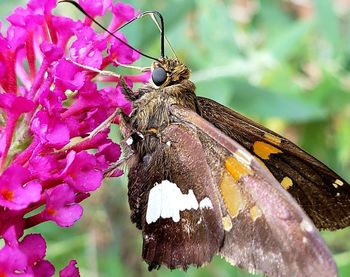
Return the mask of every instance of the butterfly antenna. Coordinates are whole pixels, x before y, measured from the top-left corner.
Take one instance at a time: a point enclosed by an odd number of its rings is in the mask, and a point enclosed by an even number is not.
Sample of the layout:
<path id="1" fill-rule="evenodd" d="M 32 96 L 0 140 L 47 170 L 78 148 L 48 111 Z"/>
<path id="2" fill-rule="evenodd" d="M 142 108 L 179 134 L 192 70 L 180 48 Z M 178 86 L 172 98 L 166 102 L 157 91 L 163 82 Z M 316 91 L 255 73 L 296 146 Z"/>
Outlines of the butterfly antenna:
<path id="1" fill-rule="evenodd" d="M 170 49 L 172 53 L 176 58 L 177 60 L 178 58 L 171 44 L 170 43 L 170 42 L 165 34 L 165 31 L 163 30 L 165 40 L 170 48 Z M 151 18 L 156 25 L 160 32 L 162 32 L 161 26 L 160 25 L 158 21 L 154 15 L 153 13 L 151 16 Z"/>
<path id="2" fill-rule="evenodd" d="M 165 58 L 164 41 L 166 40 L 170 47 L 173 53 L 174 53 L 173 49 L 170 44 L 168 40 L 165 36 L 164 27 L 164 21 L 162 15 L 157 11 L 146 11 L 141 13 L 132 19 L 120 26 L 116 31 L 118 31 L 128 25 L 134 21 L 139 19 L 145 16 L 150 16 L 155 23 L 158 28 L 160 32 L 160 54 L 161 58 Z M 156 15 L 159 19 L 159 21 L 158 20 L 156 17 Z"/>
<path id="3" fill-rule="evenodd" d="M 127 46 L 131 49 L 143 56 L 145 57 L 159 62 L 159 60 L 158 59 L 144 53 L 135 48 L 116 36 L 110 31 L 97 21 L 84 10 L 79 4 L 72 0 L 62 0 L 57 3 L 69 3 L 73 5 L 93 22 L 110 35 L 119 41 L 123 44 Z M 161 53 L 165 54 L 164 53 L 164 35 L 160 36 L 163 37 L 163 45 Z M 164 29 L 164 23 L 163 25 L 163 31 Z"/>

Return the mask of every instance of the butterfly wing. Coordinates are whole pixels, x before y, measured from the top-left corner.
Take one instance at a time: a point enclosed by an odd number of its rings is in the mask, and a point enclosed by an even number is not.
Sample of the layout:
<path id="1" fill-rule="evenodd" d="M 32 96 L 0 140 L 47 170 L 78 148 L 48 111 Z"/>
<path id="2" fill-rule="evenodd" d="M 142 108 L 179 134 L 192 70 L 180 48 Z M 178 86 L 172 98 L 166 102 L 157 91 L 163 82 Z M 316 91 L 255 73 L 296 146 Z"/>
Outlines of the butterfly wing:
<path id="1" fill-rule="evenodd" d="M 160 133 L 150 138 L 146 136 L 144 140 L 155 140 L 151 145 L 156 145 L 155 150 L 142 157 L 134 157 L 129 169 L 129 201 L 132 212 L 132 220 L 143 231 L 143 257 L 151 269 L 164 265 L 170 268 L 180 268 L 185 269 L 190 265 L 200 266 L 210 261 L 214 254 L 221 254 L 230 262 L 252 272 L 258 271 L 273 276 L 336 276 L 336 268 L 328 250 L 311 221 L 293 199 L 279 184 L 270 173 L 257 162 L 251 154 L 193 111 L 178 107 L 173 110 L 173 122 Z"/>
<path id="2" fill-rule="evenodd" d="M 214 254 L 218 252 L 223 241 L 224 233 L 221 222 L 220 200 L 210 172 L 202 146 L 197 135 L 192 131 L 184 126 L 171 124 L 159 135 L 162 137 L 145 134 L 144 140 L 154 140 L 155 150 L 140 159 L 136 157 L 129 170 L 129 202 L 132 213 L 131 219 L 143 231 L 143 258 L 149 265 L 149 269 L 157 268 L 162 264 L 172 269 L 177 268 L 185 269 L 190 265 L 200 266 L 209 262 Z"/>
<path id="3" fill-rule="evenodd" d="M 225 232 L 223 244 L 219 251 L 228 261 L 252 272 L 259 271 L 271 276 L 337 276 L 336 267 L 327 248 L 314 225 L 297 203 L 280 185 L 272 175 L 248 152 L 241 146 L 210 123 L 194 112 L 180 107 L 172 108 L 172 112 L 179 121 L 190 126 L 196 130 L 206 156 L 206 160 L 212 171 L 212 175 L 221 200 L 222 225 Z"/>
<path id="4" fill-rule="evenodd" d="M 236 141 L 247 149 L 250 153 L 258 158 L 268 169 L 280 183 L 296 200 L 303 208 L 319 229 L 338 229 L 346 227 L 350 225 L 350 187 L 347 182 L 326 166 L 315 158 L 308 154 L 293 143 L 268 129 L 214 101 L 206 98 L 198 97 L 198 105 L 202 116 L 225 134 Z"/>

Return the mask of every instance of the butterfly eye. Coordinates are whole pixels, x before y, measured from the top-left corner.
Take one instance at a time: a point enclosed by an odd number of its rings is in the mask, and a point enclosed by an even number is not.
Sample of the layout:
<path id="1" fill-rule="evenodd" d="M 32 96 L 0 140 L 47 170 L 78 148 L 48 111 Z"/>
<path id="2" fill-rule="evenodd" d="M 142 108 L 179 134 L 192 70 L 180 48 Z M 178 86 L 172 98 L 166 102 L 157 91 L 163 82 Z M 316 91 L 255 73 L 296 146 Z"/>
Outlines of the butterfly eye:
<path id="1" fill-rule="evenodd" d="M 160 67 L 158 67 L 154 69 L 152 73 L 152 80 L 156 86 L 160 86 L 165 82 L 167 78 L 167 74 L 164 68 Z"/>

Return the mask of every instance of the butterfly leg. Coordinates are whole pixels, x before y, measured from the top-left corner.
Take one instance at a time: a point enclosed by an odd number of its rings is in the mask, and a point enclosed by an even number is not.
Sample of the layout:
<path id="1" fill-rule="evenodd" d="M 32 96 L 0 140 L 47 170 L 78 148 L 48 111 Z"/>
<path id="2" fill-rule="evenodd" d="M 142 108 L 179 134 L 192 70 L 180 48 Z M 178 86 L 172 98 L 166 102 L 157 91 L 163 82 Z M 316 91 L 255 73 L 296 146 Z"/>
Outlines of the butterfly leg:
<path id="1" fill-rule="evenodd" d="M 124 79 L 124 78 L 121 77 L 119 80 L 119 84 L 120 84 L 122 88 L 122 92 L 128 100 L 132 102 L 133 102 L 140 98 L 139 94 L 132 91 Z"/>

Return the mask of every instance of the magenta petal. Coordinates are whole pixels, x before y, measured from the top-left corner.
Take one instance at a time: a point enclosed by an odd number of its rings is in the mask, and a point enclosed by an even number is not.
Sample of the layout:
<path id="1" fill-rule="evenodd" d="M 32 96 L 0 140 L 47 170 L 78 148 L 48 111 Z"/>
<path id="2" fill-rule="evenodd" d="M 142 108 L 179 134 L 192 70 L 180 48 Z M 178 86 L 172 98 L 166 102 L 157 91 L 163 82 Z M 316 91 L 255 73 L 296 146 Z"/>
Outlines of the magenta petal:
<path id="1" fill-rule="evenodd" d="M 110 0 L 97 0 L 93 1 L 87 0 L 79 0 L 79 4 L 83 7 L 88 14 L 93 17 L 99 16 L 103 16 L 105 14 L 106 10 L 110 8 L 112 3 L 112 1 Z"/>
<path id="2" fill-rule="evenodd" d="M 22 252 L 26 255 L 28 259 L 28 263 L 33 266 L 34 265 L 45 257 L 46 253 L 46 244 L 44 238 L 39 234 L 29 234 L 22 240 L 19 247 Z"/>
<path id="3" fill-rule="evenodd" d="M 54 267 L 50 262 L 46 260 L 43 260 L 39 262 L 32 268 L 34 275 L 34 276 L 43 277 L 48 277 L 53 276 L 55 272 L 55 268 Z"/>
<path id="4" fill-rule="evenodd" d="M 48 208 L 53 209 L 59 208 L 67 204 L 71 204 L 73 203 L 75 198 L 75 194 L 73 190 L 66 184 L 61 184 L 51 189 L 47 190 L 48 204 L 47 203 Z"/>
<path id="5" fill-rule="evenodd" d="M 57 0 L 30 0 L 28 4 L 28 8 L 29 8 L 34 12 L 41 14 L 45 14 L 50 13 L 52 9 L 56 7 Z"/>
<path id="6" fill-rule="evenodd" d="M 85 79 L 85 75 L 82 71 L 82 69 L 72 63 L 63 59 L 61 60 L 60 60 L 55 68 L 56 85 L 64 91 L 68 89 L 72 90 L 73 91 L 79 89 L 84 85 Z"/>
<path id="7" fill-rule="evenodd" d="M 14 114 L 18 116 L 23 113 L 31 111 L 34 107 L 34 103 L 32 101 L 25 98 L 21 96 L 17 96 L 11 93 L 0 93 L 0 107 L 6 110 L 8 114 Z"/>
<path id="8" fill-rule="evenodd" d="M 68 227 L 74 224 L 82 215 L 83 211 L 82 207 L 78 204 L 74 203 L 75 199 L 75 194 L 73 190 L 66 184 L 61 184 L 54 188 L 47 191 L 47 203 L 46 208 L 44 211 L 45 217 L 49 220 L 55 221 L 57 225 L 64 227 Z"/>
<path id="9" fill-rule="evenodd" d="M 112 142 L 110 142 L 108 143 L 103 145 L 99 147 L 99 152 L 95 155 L 98 156 L 103 155 L 106 161 L 111 162 L 116 162 L 119 158 L 121 154 L 121 149 L 119 145 Z"/>
<path id="10" fill-rule="evenodd" d="M 29 171 L 21 166 L 15 165 L 10 167 L 4 172 L 0 178 L 0 205 L 8 208 L 12 210 L 19 210 L 27 207 L 31 203 L 38 201 L 40 198 L 42 188 L 40 184 L 36 181 L 31 181 L 26 183 L 29 175 Z"/>
<path id="11" fill-rule="evenodd" d="M 72 162 L 72 155 L 68 155 L 71 157 L 67 157 L 67 164 L 69 164 L 63 172 L 62 171 L 62 176 L 66 182 L 80 192 L 87 192 L 96 190 L 101 184 L 103 177 L 102 171 L 106 166 L 100 164 L 95 156 L 83 151 L 78 153 L 74 156 L 74 160 Z"/>
<path id="12" fill-rule="evenodd" d="M 56 224 L 62 227 L 69 227 L 73 225 L 76 221 L 80 219 L 83 213 L 83 208 L 78 204 L 74 204 L 70 206 L 65 206 L 64 208 L 58 209 L 56 213 L 53 217 Z"/>
<path id="13" fill-rule="evenodd" d="M 113 4 L 112 11 L 113 15 L 114 15 L 112 19 L 112 23 L 110 27 L 111 29 L 115 29 L 125 22 L 135 17 L 136 13 L 134 9 L 130 4 L 126 4 L 121 2 L 117 2 L 114 6 Z"/>
<path id="14" fill-rule="evenodd" d="M 50 130 L 46 137 L 48 141 L 49 144 L 55 146 L 62 146 L 68 143 L 70 138 L 69 131 L 68 127 L 65 124 L 58 121 L 53 123 Z"/>
<path id="15" fill-rule="evenodd" d="M 62 277 L 80 277 L 80 274 L 78 268 L 76 267 L 77 263 L 75 260 L 71 260 L 67 266 L 59 272 L 59 276 Z"/>
<path id="16" fill-rule="evenodd" d="M 18 248 L 5 245 L 1 250 L 0 248 L 0 273 L 4 276 L 13 276 L 15 271 L 23 273 L 27 267 L 27 259 L 25 255 Z M 19 276 L 31 276 L 25 274 Z"/>
<path id="17" fill-rule="evenodd" d="M 59 59 L 63 56 L 63 50 L 55 45 L 51 43 L 47 42 L 43 42 L 40 46 L 40 48 L 42 52 L 46 58 L 49 63 L 51 63 L 58 60 Z"/>
<path id="18" fill-rule="evenodd" d="M 11 15 L 7 17 L 7 20 L 13 25 L 24 28 L 25 29 L 30 32 L 34 31 L 35 29 L 36 28 L 41 27 L 42 23 L 43 25 L 44 20 L 43 16 L 38 14 L 35 15 L 28 10 L 21 7 L 17 7 Z"/>
<path id="19" fill-rule="evenodd" d="M 37 178 L 39 178 L 44 181 L 50 179 L 57 177 L 51 172 L 53 172 L 59 167 L 59 163 L 54 155 L 50 155 L 44 156 L 35 155 L 30 159 L 28 168 L 33 176 Z"/>
<path id="20" fill-rule="evenodd" d="M 106 50 L 107 44 L 107 39 L 104 37 L 96 34 L 94 30 L 90 27 L 86 26 L 79 30 L 76 34 L 77 35 L 77 39 L 72 45 L 70 49 L 70 53 L 73 60 L 79 63 L 96 68 L 98 68 L 101 66 L 103 58 L 102 51 Z"/>
<path id="21" fill-rule="evenodd" d="M 13 25 L 9 27 L 7 31 L 7 39 L 9 46 L 10 49 L 14 51 L 19 49 L 19 48 L 23 47 L 25 42 L 27 38 L 27 33 L 25 29 L 21 27 L 13 26 Z"/>
<path id="22" fill-rule="evenodd" d="M 140 55 L 135 51 L 131 49 L 127 46 L 118 40 L 114 38 L 112 39 L 111 40 L 111 46 L 108 52 L 109 53 L 110 53 L 112 57 L 122 64 L 130 64 L 132 63 L 138 59 Z M 116 33 L 116 36 L 120 39 L 126 42 L 128 42 L 127 41 L 124 35 L 120 33 Z"/>
<path id="23" fill-rule="evenodd" d="M 103 178 L 103 174 L 101 171 L 94 169 L 86 169 L 88 170 L 83 170 L 77 174 L 73 185 L 78 191 L 85 192 L 93 191 L 100 187 Z"/>
<path id="24" fill-rule="evenodd" d="M 69 142 L 70 135 L 69 130 L 67 126 L 60 118 L 50 115 L 44 111 L 39 111 L 35 116 L 32 122 L 31 128 L 34 133 L 44 145 L 51 146 L 57 148 L 61 148 Z"/>

